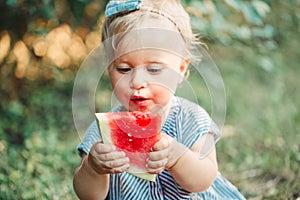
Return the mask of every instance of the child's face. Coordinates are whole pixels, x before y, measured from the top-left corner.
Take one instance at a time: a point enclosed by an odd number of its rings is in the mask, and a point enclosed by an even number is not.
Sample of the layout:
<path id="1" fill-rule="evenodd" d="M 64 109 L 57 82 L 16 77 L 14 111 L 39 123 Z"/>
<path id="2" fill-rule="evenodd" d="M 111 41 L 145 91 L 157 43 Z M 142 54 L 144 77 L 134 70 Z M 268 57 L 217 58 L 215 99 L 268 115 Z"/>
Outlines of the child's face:
<path id="1" fill-rule="evenodd" d="M 138 50 L 128 53 L 117 58 L 109 69 L 110 78 L 115 95 L 125 108 L 131 111 L 137 110 L 142 111 L 149 111 L 155 106 L 165 107 L 167 105 L 175 91 L 178 84 L 182 79 L 185 71 L 188 65 L 188 61 L 181 58 L 169 52 L 155 49 L 145 49 L 141 50 Z"/>

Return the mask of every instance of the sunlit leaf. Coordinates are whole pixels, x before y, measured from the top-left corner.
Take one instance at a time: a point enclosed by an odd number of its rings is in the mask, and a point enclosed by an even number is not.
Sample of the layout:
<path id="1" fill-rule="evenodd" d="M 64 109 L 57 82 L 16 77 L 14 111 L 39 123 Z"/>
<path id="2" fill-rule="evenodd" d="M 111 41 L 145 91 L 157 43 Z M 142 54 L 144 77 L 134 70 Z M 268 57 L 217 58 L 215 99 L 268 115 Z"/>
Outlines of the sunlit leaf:
<path id="1" fill-rule="evenodd" d="M 13 101 L 8 105 L 8 109 L 11 114 L 15 116 L 22 116 L 23 114 L 24 106 L 18 101 Z"/>
<path id="2" fill-rule="evenodd" d="M 227 23 L 224 18 L 220 13 L 217 12 L 213 14 L 211 20 L 212 20 L 212 24 L 211 25 L 214 29 L 219 30 L 225 30 L 227 27 Z"/>
<path id="3" fill-rule="evenodd" d="M 273 71 L 275 67 L 272 60 L 268 57 L 266 56 L 262 56 L 258 58 L 258 62 L 262 69 L 266 71 L 267 72 L 271 72 Z"/>
<path id="4" fill-rule="evenodd" d="M 14 0 L 6 0 L 6 4 L 9 6 L 13 7 L 17 7 L 18 5 L 18 3 Z"/>
<path id="5" fill-rule="evenodd" d="M 194 8 L 198 10 L 203 14 L 208 14 L 208 10 L 204 3 L 200 1 L 191 1 L 190 5 L 189 3 L 190 7 Z"/>
<path id="6" fill-rule="evenodd" d="M 244 40 L 250 39 L 252 35 L 250 28 L 247 26 L 239 26 L 241 27 L 236 27 L 233 31 L 233 32 L 237 38 Z"/>
<path id="7" fill-rule="evenodd" d="M 260 16 L 254 7 L 250 4 L 246 4 L 243 8 L 242 13 L 243 11 L 243 14 L 248 22 L 249 22 L 256 25 L 263 25 L 263 22 Z"/>
<path id="8" fill-rule="evenodd" d="M 270 6 L 265 2 L 263 1 L 257 0 L 255 0 L 251 2 L 254 7 L 261 17 L 265 17 L 271 10 Z"/>
<path id="9" fill-rule="evenodd" d="M 53 3 L 53 0 L 52 0 L 44 0 L 42 1 L 44 5 L 50 5 L 52 1 Z"/>
<path id="10" fill-rule="evenodd" d="M 276 32 L 273 26 L 269 25 L 264 26 L 266 27 L 260 28 L 253 28 L 252 31 L 254 36 L 257 37 L 266 38 L 270 38 L 274 37 L 274 36 Z"/>
<path id="11" fill-rule="evenodd" d="M 245 3 L 239 0 L 225 0 L 226 3 L 230 6 L 239 11 L 242 11 L 245 5 Z"/>

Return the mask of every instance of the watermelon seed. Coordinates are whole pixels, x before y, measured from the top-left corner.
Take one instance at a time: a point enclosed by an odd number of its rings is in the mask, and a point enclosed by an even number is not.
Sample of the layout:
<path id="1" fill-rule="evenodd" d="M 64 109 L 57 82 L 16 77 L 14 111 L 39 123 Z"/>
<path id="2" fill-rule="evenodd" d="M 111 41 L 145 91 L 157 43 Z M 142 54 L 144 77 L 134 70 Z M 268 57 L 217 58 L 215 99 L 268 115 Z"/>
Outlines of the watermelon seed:
<path id="1" fill-rule="evenodd" d="M 127 133 L 128 137 L 129 137 L 128 140 L 130 142 L 134 141 L 133 140 L 131 137 L 133 136 L 129 133 Z"/>

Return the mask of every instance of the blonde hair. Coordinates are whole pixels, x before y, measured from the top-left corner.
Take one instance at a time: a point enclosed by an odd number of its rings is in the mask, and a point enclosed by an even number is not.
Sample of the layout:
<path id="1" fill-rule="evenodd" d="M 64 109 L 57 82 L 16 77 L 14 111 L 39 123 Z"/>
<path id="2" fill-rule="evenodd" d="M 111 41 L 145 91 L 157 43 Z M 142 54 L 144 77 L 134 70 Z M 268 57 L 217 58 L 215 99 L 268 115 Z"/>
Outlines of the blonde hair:
<path id="1" fill-rule="evenodd" d="M 126 13 L 122 13 L 106 18 L 102 30 L 102 42 L 120 33 L 129 31 L 140 27 L 142 21 L 150 16 L 154 18 L 165 18 L 172 22 L 178 30 L 182 37 L 188 50 L 191 51 L 194 45 L 199 43 L 195 35 L 193 34 L 189 16 L 180 2 L 180 0 L 143 0 L 141 7 L 137 10 Z"/>

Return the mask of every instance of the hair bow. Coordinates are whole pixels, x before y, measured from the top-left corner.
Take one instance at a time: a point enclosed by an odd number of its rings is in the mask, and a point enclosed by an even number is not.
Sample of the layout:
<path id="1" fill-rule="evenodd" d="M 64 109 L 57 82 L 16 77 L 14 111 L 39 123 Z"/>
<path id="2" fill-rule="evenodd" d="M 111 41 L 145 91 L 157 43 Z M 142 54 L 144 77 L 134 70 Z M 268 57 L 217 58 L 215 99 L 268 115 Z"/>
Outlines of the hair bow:
<path id="1" fill-rule="evenodd" d="M 111 0 L 106 6 L 105 14 L 107 18 L 108 17 L 112 16 L 116 14 L 129 12 L 131 11 L 138 10 L 140 7 L 142 3 L 142 0 Z"/>

